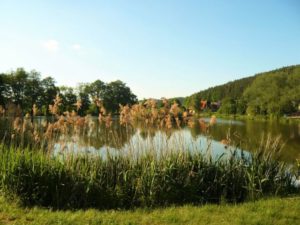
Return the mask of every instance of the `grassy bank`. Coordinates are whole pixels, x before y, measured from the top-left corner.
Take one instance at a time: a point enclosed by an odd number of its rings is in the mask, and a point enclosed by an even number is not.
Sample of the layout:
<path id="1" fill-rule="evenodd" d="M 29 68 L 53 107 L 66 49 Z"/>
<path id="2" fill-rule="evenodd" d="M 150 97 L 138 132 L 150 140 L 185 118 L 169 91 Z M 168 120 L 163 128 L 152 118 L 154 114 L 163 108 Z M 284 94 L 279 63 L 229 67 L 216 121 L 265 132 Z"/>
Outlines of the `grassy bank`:
<path id="1" fill-rule="evenodd" d="M 224 224 L 229 225 L 242 224 L 287 225 L 294 225 L 300 223 L 300 198 L 272 199 L 262 200 L 236 205 L 207 205 L 200 207 L 193 206 L 171 207 L 152 210 L 141 209 L 132 211 L 117 211 L 113 210 L 107 211 L 88 210 L 72 211 L 55 211 L 39 208 L 21 208 L 15 203 L 8 203 L 0 196 L 0 224 L 68 224 L 72 225 L 81 224 L 121 224 L 132 225 L 137 224 L 141 225 L 145 224 L 149 225 L 176 224 L 193 224 L 197 225 L 204 224 Z"/>

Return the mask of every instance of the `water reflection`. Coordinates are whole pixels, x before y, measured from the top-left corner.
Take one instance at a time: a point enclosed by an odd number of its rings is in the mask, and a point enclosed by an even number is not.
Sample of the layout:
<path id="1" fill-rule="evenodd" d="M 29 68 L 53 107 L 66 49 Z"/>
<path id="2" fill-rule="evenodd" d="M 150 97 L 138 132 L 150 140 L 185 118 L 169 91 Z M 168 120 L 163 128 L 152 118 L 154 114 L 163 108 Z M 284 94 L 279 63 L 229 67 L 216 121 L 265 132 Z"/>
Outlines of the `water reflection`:
<path id="1" fill-rule="evenodd" d="M 300 156 L 300 124 L 283 124 L 276 122 L 271 122 L 253 121 L 247 120 L 243 121 L 223 120 L 218 119 L 216 124 L 212 126 L 208 130 L 202 126 L 201 122 L 196 121 L 193 128 L 186 127 L 182 128 L 160 129 L 153 127 L 145 126 L 142 122 L 134 125 L 120 126 L 117 120 L 114 121 L 112 127 L 106 128 L 104 124 L 99 124 L 97 119 L 93 117 L 93 125 L 87 129 L 80 132 L 73 132 L 64 134 L 56 137 L 54 145 L 55 151 L 69 151 L 101 153 L 102 154 L 107 151 L 114 152 L 121 152 L 125 153 L 134 149 L 138 149 L 142 152 L 146 148 L 151 149 L 155 149 L 162 152 L 171 146 L 176 146 L 176 148 L 189 150 L 196 149 L 206 150 L 210 147 L 216 156 L 229 151 L 221 142 L 224 138 L 230 138 L 231 144 L 247 151 L 253 151 L 257 149 L 261 143 L 262 136 L 269 134 L 273 137 L 280 135 L 285 143 L 282 153 L 282 159 L 288 162 L 292 162 Z M 7 140 L 12 132 L 12 121 L 8 118 L 0 119 L 0 138 Z M 34 121 L 34 126 L 41 126 L 45 118 L 36 118 Z M 208 122 L 210 118 L 205 118 L 204 121 Z"/>

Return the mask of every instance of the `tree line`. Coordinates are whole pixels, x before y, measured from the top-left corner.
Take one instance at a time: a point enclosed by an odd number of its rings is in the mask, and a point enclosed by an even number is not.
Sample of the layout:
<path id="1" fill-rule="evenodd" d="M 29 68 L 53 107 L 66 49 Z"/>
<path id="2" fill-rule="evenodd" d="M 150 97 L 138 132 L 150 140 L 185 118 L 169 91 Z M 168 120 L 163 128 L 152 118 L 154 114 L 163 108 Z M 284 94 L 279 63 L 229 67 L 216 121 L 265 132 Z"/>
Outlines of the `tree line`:
<path id="1" fill-rule="evenodd" d="M 258 115 L 271 116 L 275 116 L 275 117 L 292 114 L 300 110 L 300 65 L 295 66 L 290 66 L 259 74 L 227 83 L 223 85 L 216 86 L 194 94 L 186 98 L 183 105 L 188 108 L 192 108 L 197 111 L 201 111 L 201 100 L 205 100 L 209 103 L 220 101 L 221 105 L 217 112 L 224 114 L 234 114 L 249 115 L 253 116 Z M 205 110 L 211 110 L 209 108 Z"/>
<path id="2" fill-rule="evenodd" d="M 58 87 L 54 78 L 50 77 L 41 78 L 41 74 L 34 70 L 28 72 L 21 68 L 16 69 L 18 70 L 0 74 L 0 106 L 8 113 L 23 114 L 32 113 L 33 104 L 39 109 L 39 115 L 43 115 L 47 116 L 50 114 L 49 107 L 53 102 L 57 95 L 62 99 L 62 103 L 60 106 L 60 112 L 76 110 L 76 105 L 77 101 L 81 101 L 81 106 L 77 113 L 81 115 L 91 114 L 96 115 L 99 113 L 96 104 L 93 100 L 97 99 L 102 101 L 103 105 L 109 113 L 117 113 L 119 109 L 119 105 L 133 104 L 137 102 L 137 97 L 132 92 L 130 88 L 123 82 L 119 80 L 108 83 L 98 80 L 91 83 L 81 83 L 76 88 L 64 86 Z"/>

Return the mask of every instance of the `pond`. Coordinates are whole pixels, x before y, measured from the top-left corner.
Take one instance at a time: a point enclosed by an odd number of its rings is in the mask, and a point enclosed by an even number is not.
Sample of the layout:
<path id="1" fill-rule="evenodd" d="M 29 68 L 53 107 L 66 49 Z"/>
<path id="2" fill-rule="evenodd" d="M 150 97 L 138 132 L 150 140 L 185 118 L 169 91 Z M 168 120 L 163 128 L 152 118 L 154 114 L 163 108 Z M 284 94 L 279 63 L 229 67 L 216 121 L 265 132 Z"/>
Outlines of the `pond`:
<path id="1" fill-rule="evenodd" d="M 286 124 L 278 122 L 245 120 L 233 120 L 217 119 L 216 124 L 210 127 L 208 132 L 203 130 L 200 123 L 196 122 L 192 128 L 187 126 L 182 128 L 160 129 L 146 126 L 142 123 L 131 126 L 121 126 L 116 118 L 110 128 L 106 128 L 104 124 L 99 124 L 97 118 L 91 118 L 89 128 L 84 130 L 84 132 L 63 134 L 56 137 L 53 146 L 54 152 L 58 153 L 65 152 L 83 152 L 105 154 L 109 149 L 110 154 L 127 153 L 133 153 L 137 149 L 141 152 L 151 149 L 160 152 L 172 149 L 185 150 L 198 150 L 205 151 L 210 150 L 213 155 L 217 156 L 226 153 L 235 148 L 244 150 L 248 152 L 252 152 L 258 149 L 262 141 L 266 142 L 268 137 L 274 140 L 280 136 L 281 142 L 284 144 L 282 148 L 281 155 L 282 160 L 291 163 L 300 158 L 300 124 Z M 1 120 L 0 127 L 0 135 L 1 139 L 9 136 L 8 134 L 13 132 L 12 127 L 8 124 L 12 124 L 11 119 L 6 118 Z M 39 117 L 34 119 L 34 126 L 41 126 L 45 121 L 45 117 Z M 204 121 L 209 121 L 209 118 L 204 118 Z"/>

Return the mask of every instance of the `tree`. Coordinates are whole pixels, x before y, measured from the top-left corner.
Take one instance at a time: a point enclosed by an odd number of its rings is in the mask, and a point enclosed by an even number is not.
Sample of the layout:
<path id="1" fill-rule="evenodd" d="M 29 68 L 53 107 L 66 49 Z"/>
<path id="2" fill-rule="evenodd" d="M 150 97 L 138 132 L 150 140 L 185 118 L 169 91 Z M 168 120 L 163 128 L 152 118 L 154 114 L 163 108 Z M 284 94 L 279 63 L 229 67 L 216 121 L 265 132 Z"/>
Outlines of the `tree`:
<path id="1" fill-rule="evenodd" d="M 62 103 L 61 109 L 63 112 L 68 111 L 70 112 L 74 110 L 76 111 L 76 107 L 75 105 L 77 101 L 77 97 L 75 93 L 74 94 L 74 89 L 71 87 L 62 86 L 60 87 L 59 88 L 60 96 L 62 99 Z"/>
<path id="2" fill-rule="evenodd" d="M 247 101 L 245 99 L 241 98 L 241 99 L 236 100 L 236 113 L 242 115 L 246 113 L 247 107 Z"/>
<path id="3" fill-rule="evenodd" d="M 300 78 L 299 73 L 295 72 L 287 74 L 284 70 L 280 70 L 273 73 L 268 73 L 257 77 L 253 83 L 250 87 L 246 89 L 243 95 L 248 103 L 248 107 L 247 111 L 253 113 L 255 110 L 257 114 L 274 116 L 277 117 L 282 115 L 291 113 L 297 111 L 295 103 L 300 100 Z"/>
<path id="4" fill-rule="evenodd" d="M 199 112 L 201 108 L 201 98 L 199 94 L 195 94 L 190 97 L 186 98 L 184 101 L 184 107 L 187 108 L 195 110 L 197 112 Z"/>
<path id="5" fill-rule="evenodd" d="M 55 85 L 55 80 L 51 77 L 45 77 L 41 82 L 41 86 L 43 91 L 43 95 L 41 97 L 41 104 L 44 115 L 49 115 L 49 105 L 54 103 L 53 102 L 53 101 L 59 90 Z"/>
<path id="6" fill-rule="evenodd" d="M 110 112 L 114 113 L 118 112 L 119 108 L 119 104 L 124 105 L 129 104 L 129 105 L 133 104 L 137 102 L 137 97 L 131 92 L 130 88 L 126 86 L 126 84 L 119 80 L 113 82 L 111 82 L 107 84 L 103 94 L 103 103 L 105 108 Z"/>
<path id="7" fill-rule="evenodd" d="M 221 104 L 221 108 L 220 106 L 219 112 L 225 114 L 236 114 L 237 112 L 236 100 L 235 100 L 231 98 L 227 98 L 223 99 L 223 100 Z"/>
<path id="8" fill-rule="evenodd" d="M 79 115 L 85 115 L 88 113 L 95 115 L 99 114 L 98 106 L 92 103 L 95 97 L 101 100 L 109 112 L 116 113 L 119 109 L 119 104 L 123 105 L 137 103 L 137 98 L 126 85 L 126 84 L 121 81 L 116 81 L 106 84 L 100 80 L 97 80 L 91 83 L 80 84 L 75 92 L 73 88 L 63 86 L 59 88 L 55 86 L 55 80 L 51 77 L 47 77 L 41 80 L 40 73 L 33 70 L 27 73 L 23 68 L 18 68 L 18 69 L 7 74 L 0 74 L 0 104 L 10 109 L 17 108 L 23 110 L 18 114 L 33 113 L 33 105 L 36 105 L 43 115 L 49 116 L 49 105 L 53 104 L 57 94 L 59 94 L 63 101 L 59 109 L 60 112 L 76 110 L 75 103 L 79 100 L 81 100 L 81 107 L 78 111 Z"/>
<path id="9" fill-rule="evenodd" d="M 78 110 L 78 114 L 82 116 L 83 115 L 85 115 L 90 107 L 91 103 L 89 92 L 89 84 L 81 83 L 83 84 L 79 84 L 77 88 L 78 93 L 78 97 L 80 101 L 81 99 L 82 104 L 80 109 Z"/>
<path id="10" fill-rule="evenodd" d="M 34 105 L 35 103 L 38 108 L 42 107 L 43 102 L 42 101 L 43 92 L 44 92 L 43 88 L 41 84 L 40 73 L 37 72 L 33 70 L 28 75 L 26 83 L 25 92 L 25 96 L 26 101 L 23 106 L 24 107 L 24 111 L 30 113 L 28 112 L 33 113 L 32 110 L 33 105 Z"/>
<path id="11" fill-rule="evenodd" d="M 9 93 L 9 89 L 8 78 L 6 74 L 0 74 L 0 105 L 5 106 L 7 104 Z"/>
<path id="12" fill-rule="evenodd" d="M 86 90 L 89 94 L 91 98 L 95 98 L 102 99 L 103 97 L 103 95 L 105 91 L 106 86 L 105 83 L 100 80 L 97 80 L 95 81 L 86 87 L 87 88 Z"/>
<path id="13" fill-rule="evenodd" d="M 20 106 L 22 110 L 23 108 L 24 110 L 24 106 L 26 103 L 26 99 L 25 101 L 26 95 L 26 88 L 27 84 L 28 74 L 23 68 L 19 68 L 15 71 L 12 71 L 9 75 L 9 83 L 11 90 L 9 98 L 11 99 L 13 103 Z"/>

